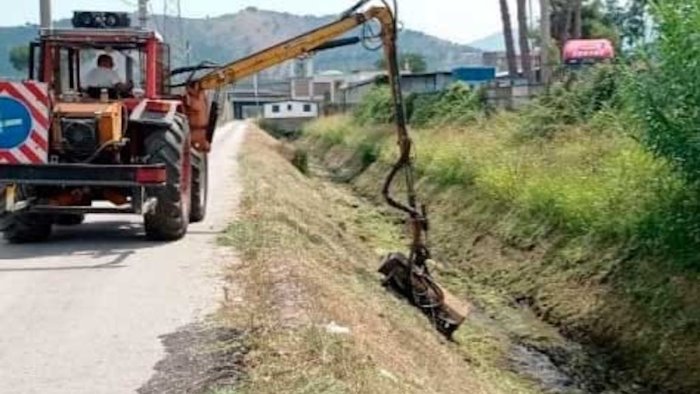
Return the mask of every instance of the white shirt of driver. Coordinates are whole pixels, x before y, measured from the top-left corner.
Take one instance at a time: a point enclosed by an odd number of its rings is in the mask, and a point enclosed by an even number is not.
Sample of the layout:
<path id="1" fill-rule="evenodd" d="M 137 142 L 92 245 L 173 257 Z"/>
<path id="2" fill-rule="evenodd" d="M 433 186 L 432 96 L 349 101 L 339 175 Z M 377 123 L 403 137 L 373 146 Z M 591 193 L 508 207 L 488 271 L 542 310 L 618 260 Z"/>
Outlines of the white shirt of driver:
<path id="1" fill-rule="evenodd" d="M 83 85 L 86 87 L 111 88 L 115 86 L 116 84 L 121 82 L 119 75 L 115 70 L 101 67 L 95 67 L 85 76 Z"/>

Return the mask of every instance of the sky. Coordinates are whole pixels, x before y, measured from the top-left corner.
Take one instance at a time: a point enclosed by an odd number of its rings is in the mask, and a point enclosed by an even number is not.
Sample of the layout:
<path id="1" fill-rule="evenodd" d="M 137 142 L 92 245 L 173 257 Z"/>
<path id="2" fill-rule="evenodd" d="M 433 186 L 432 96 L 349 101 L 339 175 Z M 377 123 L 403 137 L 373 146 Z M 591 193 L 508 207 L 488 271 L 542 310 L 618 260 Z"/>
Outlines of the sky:
<path id="1" fill-rule="evenodd" d="M 406 28 L 417 30 L 459 43 L 465 44 L 501 30 L 499 6 L 498 0 L 399 0 L 400 18 Z M 232 13 L 249 6 L 298 14 L 311 14 L 318 15 L 337 14 L 351 6 L 356 0 L 181 0 L 182 14 L 186 17 L 204 17 Z M 53 15 L 55 19 L 70 17 L 73 10 L 99 10 L 132 11 L 136 9 L 137 0 L 52 0 Z M 39 7 L 39 0 L 25 0 L 29 4 L 23 7 L 7 7 L 0 15 L 0 26 L 11 26 L 29 23 L 38 23 Z M 168 14 L 175 14 L 176 0 L 150 0 L 152 10 L 156 13 L 163 13 L 165 1 L 168 5 Z M 508 0 L 512 3 L 511 8 L 512 17 L 515 17 L 515 0 Z"/>

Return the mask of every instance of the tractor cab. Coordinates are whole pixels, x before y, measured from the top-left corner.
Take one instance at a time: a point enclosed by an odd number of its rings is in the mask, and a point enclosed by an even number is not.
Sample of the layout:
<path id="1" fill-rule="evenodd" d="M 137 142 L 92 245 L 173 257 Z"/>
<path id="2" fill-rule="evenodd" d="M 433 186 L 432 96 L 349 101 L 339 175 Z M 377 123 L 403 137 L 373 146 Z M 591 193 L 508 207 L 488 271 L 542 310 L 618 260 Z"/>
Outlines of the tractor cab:
<path id="1" fill-rule="evenodd" d="M 167 94 L 167 75 L 169 68 L 169 48 L 157 33 L 138 28 L 131 28 L 127 14 L 91 12 L 76 12 L 73 21 L 73 29 L 52 29 L 42 30 L 39 39 L 30 45 L 30 56 L 29 79 L 46 83 L 55 102 L 68 102 L 97 100 L 106 92 L 110 99 L 141 97 L 154 98 Z M 112 86 L 90 86 L 89 73 L 98 66 L 98 59 L 106 56 L 112 59 L 114 73 L 119 76 L 119 83 Z"/>

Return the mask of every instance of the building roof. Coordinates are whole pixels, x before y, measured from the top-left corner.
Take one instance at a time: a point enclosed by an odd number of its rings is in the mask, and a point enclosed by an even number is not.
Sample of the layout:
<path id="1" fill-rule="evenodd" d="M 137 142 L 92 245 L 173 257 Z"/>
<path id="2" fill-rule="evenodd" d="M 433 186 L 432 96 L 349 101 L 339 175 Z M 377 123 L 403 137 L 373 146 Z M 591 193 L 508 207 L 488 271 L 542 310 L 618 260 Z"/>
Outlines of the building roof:
<path id="1" fill-rule="evenodd" d="M 294 103 L 311 104 L 318 105 L 318 103 L 314 101 L 308 100 L 293 100 L 287 99 L 285 100 L 271 101 L 265 104 L 266 105 L 270 105 L 286 103 Z"/>
<path id="2" fill-rule="evenodd" d="M 341 76 L 345 75 L 342 71 L 336 70 L 325 70 L 327 71 L 322 71 L 315 75 L 322 76 Z"/>
<path id="3" fill-rule="evenodd" d="M 387 72 L 382 72 L 381 74 L 373 76 L 370 78 L 347 84 L 340 89 L 348 89 L 355 88 L 375 83 L 382 77 L 387 77 Z M 402 73 L 400 78 L 418 78 L 434 76 L 441 75 L 447 76 L 451 76 L 454 74 L 449 71 L 435 71 L 433 72 L 411 73 Z"/>

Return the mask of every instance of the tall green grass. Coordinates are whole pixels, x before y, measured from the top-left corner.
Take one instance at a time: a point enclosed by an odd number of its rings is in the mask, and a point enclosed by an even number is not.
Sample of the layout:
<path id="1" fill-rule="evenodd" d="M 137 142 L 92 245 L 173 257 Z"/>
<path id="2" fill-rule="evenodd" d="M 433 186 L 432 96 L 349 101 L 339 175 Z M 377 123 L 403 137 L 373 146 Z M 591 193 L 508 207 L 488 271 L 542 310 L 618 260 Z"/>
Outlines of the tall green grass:
<path id="1" fill-rule="evenodd" d="M 444 188 L 455 186 L 475 188 L 485 195 L 514 207 L 535 218 L 545 220 L 555 228 L 572 235 L 593 234 L 599 237 L 621 241 L 648 242 L 649 249 L 657 249 L 663 239 L 675 236 L 661 233 L 664 229 L 656 229 L 654 235 L 649 225 L 674 222 L 674 218 L 663 216 L 676 214 L 674 207 L 685 197 L 684 183 L 667 163 L 648 152 L 632 138 L 612 132 L 591 133 L 586 127 L 569 126 L 567 131 L 546 139 L 522 139 L 518 115 L 504 113 L 490 119 L 478 121 L 468 126 L 415 130 L 413 134 L 416 148 L 416 171 L 433 185 Z M 319 120 L 306 129 L 306 137 L 317 139 L 329 145 L 341 145 L 368 157 L 366 165 L 378 159 L 386 163 L 392 162 L 396 154 L 394 140 L 389 129 L 378 130 L 360 125 L 349 117 L 333 117 Z M 666 228 L 671 232 L 684 230 L 677 228 Z"/>

